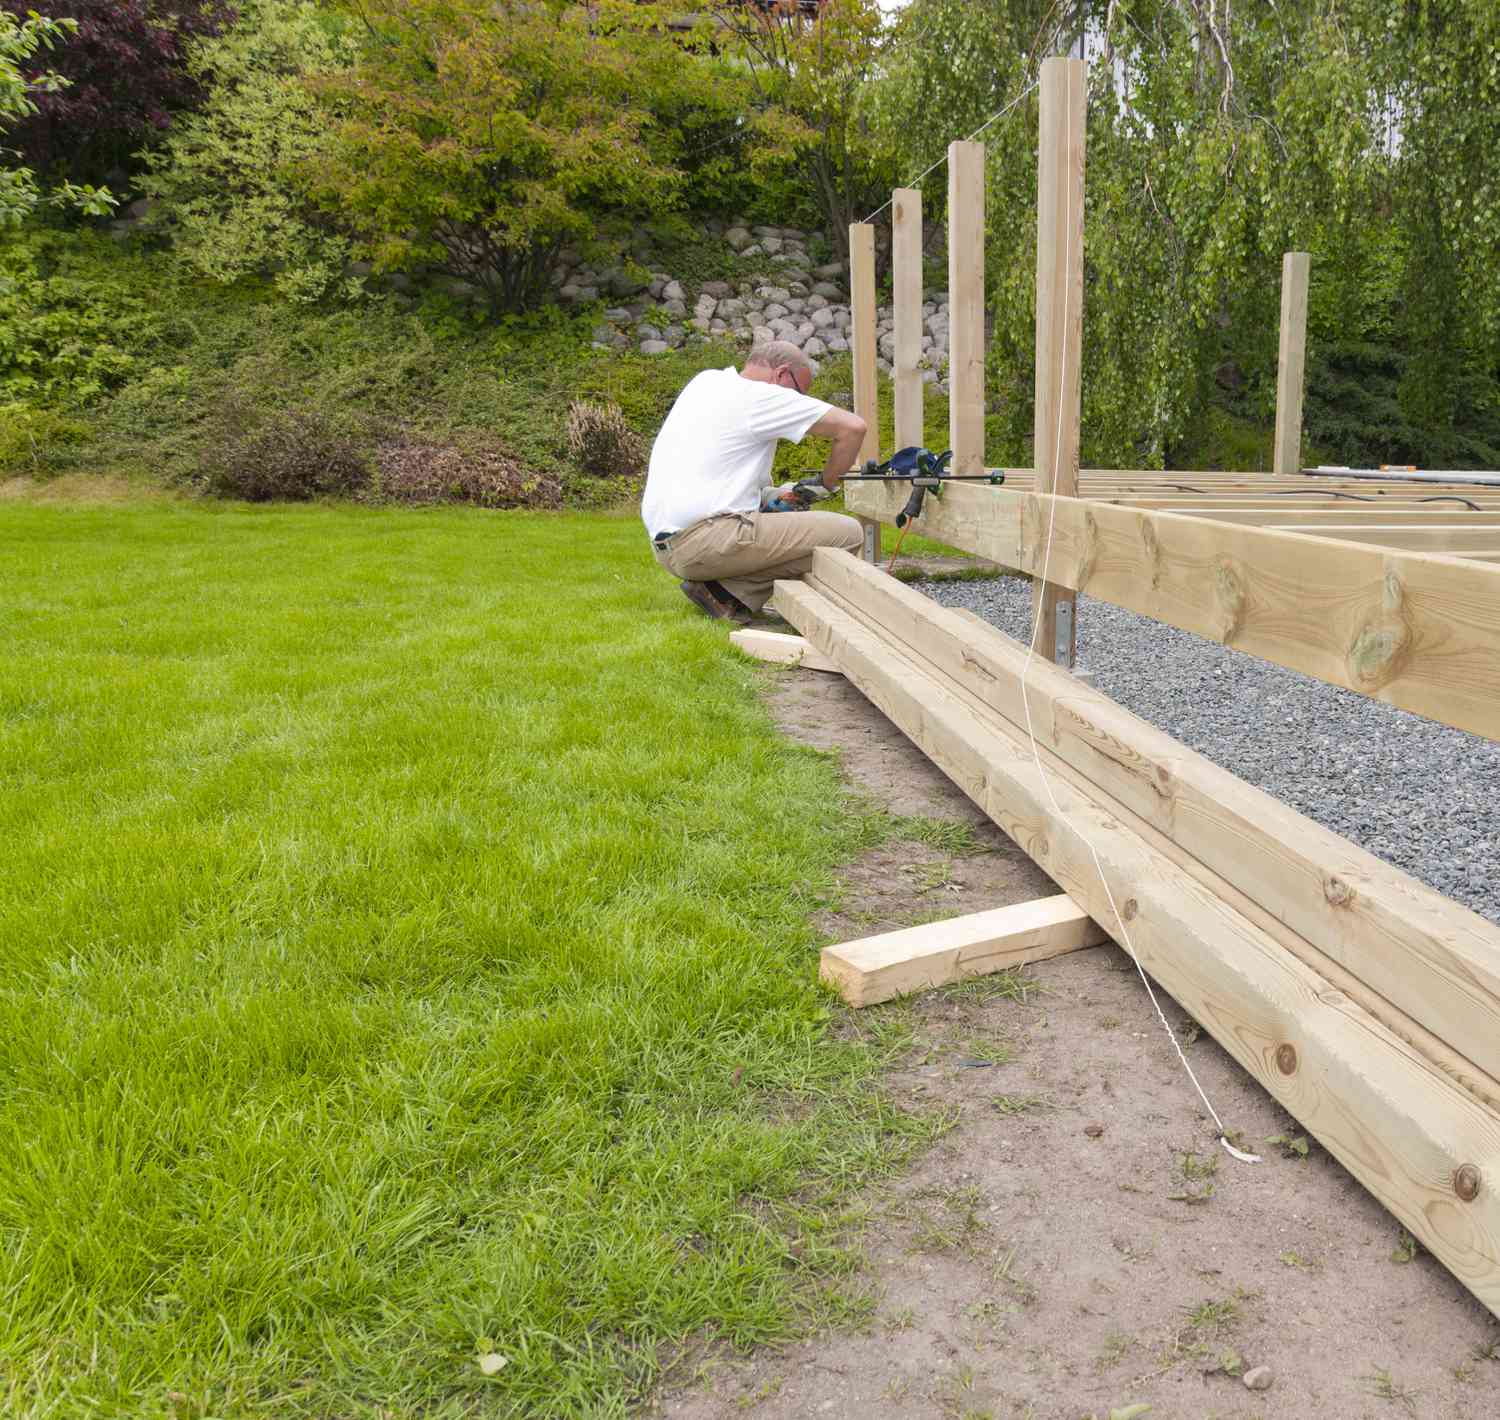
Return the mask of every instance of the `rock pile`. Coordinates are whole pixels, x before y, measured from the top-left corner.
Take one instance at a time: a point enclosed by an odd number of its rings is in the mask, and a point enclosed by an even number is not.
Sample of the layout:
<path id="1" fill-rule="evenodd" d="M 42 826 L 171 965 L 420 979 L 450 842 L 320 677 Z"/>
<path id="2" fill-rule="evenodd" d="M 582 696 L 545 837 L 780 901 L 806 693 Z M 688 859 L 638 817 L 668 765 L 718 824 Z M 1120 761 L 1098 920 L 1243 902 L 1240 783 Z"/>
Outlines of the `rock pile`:
<path id="1" fill-rule="evenodd" d="M 776 274 L 707 281 L 695 286 L 666 272 L 628 266 L 594 267 L 566 249 L 550 277 L 558 300 L 566 306 L 613 300 L 592 332 L 594 346 L 657 354 L 705 340 L 731 340 L 746 346 L 778 338 L 801 348 L 817 371 L 820 359 L 848 351 L 852 321 L 845 263 L 836 261 L 814 266 L 808 250 L 810 234 L 796 229 L 735 223 L 716 233 L 710 227 L 754 272 Z M 948 355 L 948 296 L 940 291 L 923 305 L 922 378 L 944 390 Z M 877 317 L 877 365 L 888 374 L 895 351 L 891 309 L 880 307 Z"/>

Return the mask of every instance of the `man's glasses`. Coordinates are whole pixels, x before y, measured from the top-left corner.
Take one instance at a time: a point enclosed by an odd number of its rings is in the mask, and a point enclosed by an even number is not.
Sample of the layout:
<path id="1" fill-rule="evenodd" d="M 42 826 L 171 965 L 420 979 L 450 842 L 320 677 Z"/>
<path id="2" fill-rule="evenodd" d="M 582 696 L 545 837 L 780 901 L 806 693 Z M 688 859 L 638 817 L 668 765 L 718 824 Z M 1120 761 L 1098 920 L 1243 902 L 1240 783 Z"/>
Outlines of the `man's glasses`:
<path id="1" fill-rule="evenodd" d="M 796 371 L 789 366 L 784 366 L 777 371 L 777 383 L 784 383 L 781 376 L 790 376 L 791 386 L 800 394 L 806 395 L 812 383 L 812 376 L 810 371 L 806 371 L 806 384 L 803 384 Z"/>

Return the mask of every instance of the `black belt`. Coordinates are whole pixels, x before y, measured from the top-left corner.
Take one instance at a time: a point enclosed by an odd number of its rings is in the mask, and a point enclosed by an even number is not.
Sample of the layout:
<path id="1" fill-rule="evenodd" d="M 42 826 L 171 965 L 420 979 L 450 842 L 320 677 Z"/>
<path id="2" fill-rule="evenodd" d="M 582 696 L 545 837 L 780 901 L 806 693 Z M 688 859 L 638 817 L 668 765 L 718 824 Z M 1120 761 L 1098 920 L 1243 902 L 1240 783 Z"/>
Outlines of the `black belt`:
<path id="1" fill-rule="evenodd" d="M 678 532 L 667 532 L 663 531 L 656 534 L 652 539 L 653 545 L 659 549 L 665 549 Z"/>

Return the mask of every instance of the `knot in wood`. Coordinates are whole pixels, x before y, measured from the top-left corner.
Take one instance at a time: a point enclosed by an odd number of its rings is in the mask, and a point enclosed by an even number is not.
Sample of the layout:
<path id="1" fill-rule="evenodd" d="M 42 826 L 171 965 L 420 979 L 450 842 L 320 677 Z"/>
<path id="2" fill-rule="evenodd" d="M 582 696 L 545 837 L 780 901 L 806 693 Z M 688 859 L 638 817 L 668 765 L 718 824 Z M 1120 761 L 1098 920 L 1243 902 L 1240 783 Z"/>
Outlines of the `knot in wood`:
<path id="1" fill-rule="evenodd" d="M 1128 922 L 1134 920 L 1137 915 L 1139 910 L 1137 901 L 1133 898 L 1127 898 L 1123 904 L 1121 912 L 1122 919 Z"/>
<path id="2" fill-rule="evenodd" d="M 1215 595 L 1221 620 L 1220 640 L 1228 643 L 1242 628 L 1247 600 L 1242 572 L 1237 560 L 1221 553 L 1215 558 L 1213 571 Z"/>
<path id="3" fill-rule="evenodd" d="M 1334 907 L 1343 907 L 1349 905 L 1354 899 L 1356 895 L 1354 888 L 1335 874 L 1328 874 L 1323 880 L 1323 891 L 1326 901 Z"/>
<path id="4" fill-rule="evenodd" d="M 1369 692 L 1381 689 L 1402 672 L 1410 655 L 1414 635 L 1408 617 L 1404 585 L 1395 570 L 1387 570 L 1382 581 L 1380 608 L 1358 630 L 1348 648 L 1346 659 L 1351 684 L 1358 689 Z"/>
<path id="5" fill-rule="evenodd" d="M 1278 1069 L 1283 1075 L 1289 1076 L 1295 1073 L 1298 1067 L 1298 1056 L 1295 1047 L 1289 1043 L 1281 1043 L 1275 1053 L 1275 1062 Z"/>
<path id="6" fill-rule="evenodd" d="M 1082 590 L 1087 584 L 1097 561 L 1100 542 L 1100 534 L 1097 520 L 1093 512 L 1089 511 L 1085 514 L 1083 543 L 1074 585 L 1076 590 Z"/>
<path id="7" fill-rule="evenodd" d="M 1467 1163 L 1454 1170 L 1453 1181 L 1454 1191 L 1462 1201 L 1473 1202 L 1478 1195 L 1481 1187 L 1482 1177 L 1477 1166 Z"/>
<path id="8" fill-rule="evenodd" d="M 1159 544 L 1153 523 L 1148 516 L 1142 515 L 1140 522 L 1140 532 L 1146 566 L 1149 573 L 1149 584 L 1154 590 L 1159 586 L 1160 576 L 1160 561 Z"/>

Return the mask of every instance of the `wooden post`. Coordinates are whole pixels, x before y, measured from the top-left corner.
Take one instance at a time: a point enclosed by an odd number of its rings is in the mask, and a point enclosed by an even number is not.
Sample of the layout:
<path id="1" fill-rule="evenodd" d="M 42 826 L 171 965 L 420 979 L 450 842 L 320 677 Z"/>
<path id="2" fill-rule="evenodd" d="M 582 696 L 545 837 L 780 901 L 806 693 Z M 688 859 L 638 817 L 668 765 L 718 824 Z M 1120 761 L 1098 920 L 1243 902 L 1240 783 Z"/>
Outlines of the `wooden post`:
<path id="1" fill-rule="evenodd" d="M 984 144 L 976 142 L 954 141 L 948 148 L 949 196 L 948 232 L 950 323 L 950 441 L 953 452 L 952 473 L 972 475 L 983 472 L 984 400 Z"/>
<path id="2" fill-rule="evenodd" d="M 874 227 L 867 223 L 852 223 L 849 229 L 852 328 L 851 333 L 854 386 L 854 412 L 866 421 L 867 433 L 858 455 L 859 464 L 879 456 L 879 416 L 876 359 L 876 332 L 877 314 L 875 284 Z M 864 554 L 867 561 L 878 561 L 880 548 L 880 524 L 861 518 L 865 533 Z"/>
<path id="3" fill-rule="evenodd" d="M 897 449 L 924 444 L 923 387 L 920 372 L 923 287 L 922 276 L 922 219 L 921 192 L 916 189 L 896 189 L 893 195 L 893 276 L 895 445 Z"/>
<path id="4" fill-rule="evenodd" d="M 1084 168 L 1086 68 L 1082 60 L 1053 56 L 1042 63 L 1039 136 L 1034 451 L 1037 493 L 1077 495 L 1081 412 L 1080 380 L 1083 289 Z M 1072 590 L 1040 579 L 1033 584 L 1033 644 L 1038 654 L 1070 668 L 1074 663 L 1077 606 Z M 1043 518 L 1039 535 L 1045 542 L 1050 524 Z M 1038 549 L 1034 565 L 1041 567 L 1043 547 Z"/>
<path id="5" fill-rule="evenodd" d="M 1301 440 L 1303 412 L 1307 303 L 1311 254 L 1304 252 L 1286 252 L 1283 257 L 1277 397 L 1273 472 L 1278 476 L 1299 474 L 1301 470 Z"/>

